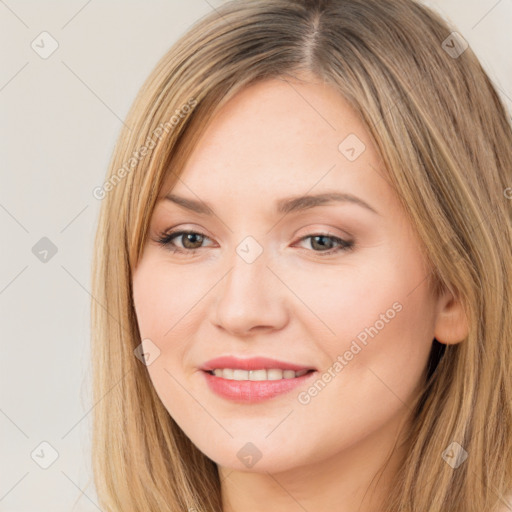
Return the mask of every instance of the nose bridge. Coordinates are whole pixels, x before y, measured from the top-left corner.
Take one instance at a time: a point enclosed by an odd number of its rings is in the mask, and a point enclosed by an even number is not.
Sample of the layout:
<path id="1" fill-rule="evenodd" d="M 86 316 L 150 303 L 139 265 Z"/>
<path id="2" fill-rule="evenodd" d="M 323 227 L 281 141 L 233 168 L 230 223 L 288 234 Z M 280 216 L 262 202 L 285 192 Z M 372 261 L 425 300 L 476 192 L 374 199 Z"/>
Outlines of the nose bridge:
<path id="1" fill-rule="evenodd" d="M 280 328 L 286 320 L 286 313 L 283 294 L 279 292 L 279 288 L 276 278 L 267 266 L 271 259 L 268 251 L 252 237 L 246 237 L 236 248 L 229 261 L 230 270 L 217 291 L 218 296 L 215 302 L 215 323 L 229 331 L 241 333 L 248 331 L 255 327 Z"/>

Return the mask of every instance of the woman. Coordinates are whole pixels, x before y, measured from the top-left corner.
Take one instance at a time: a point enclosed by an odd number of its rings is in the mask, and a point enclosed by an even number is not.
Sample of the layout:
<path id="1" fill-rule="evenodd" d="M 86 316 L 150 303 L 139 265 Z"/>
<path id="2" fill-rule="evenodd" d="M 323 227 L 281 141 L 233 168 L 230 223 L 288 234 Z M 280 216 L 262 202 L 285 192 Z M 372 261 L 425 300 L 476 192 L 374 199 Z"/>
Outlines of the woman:
<path id="1" fill-rule="evenodd" d="M 106 182 L 97 196 L 103 200 L 97 232 L 93 282 L 93 359 L 95 367 L 94 474 L 101 506 L 104 511 L 285 511 L 492 512 L 511 509 L 512 471 L 512 321 L 511 130 L 503 104 L 467 43 L 436 14 L 411 0 L 246 0 L 229 2 L 199 22 L 162 58 L 135 100 L 114 153 Z"/>

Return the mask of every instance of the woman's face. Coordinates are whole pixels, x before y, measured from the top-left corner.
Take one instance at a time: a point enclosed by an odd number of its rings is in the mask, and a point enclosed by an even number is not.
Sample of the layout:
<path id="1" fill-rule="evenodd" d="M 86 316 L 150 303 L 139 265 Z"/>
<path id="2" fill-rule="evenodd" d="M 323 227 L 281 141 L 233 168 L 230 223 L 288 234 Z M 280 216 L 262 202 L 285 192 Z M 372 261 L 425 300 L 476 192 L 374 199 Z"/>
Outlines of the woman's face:
<path id="1" fill-rule="evenodd" d="M 381 165 L 380 158 L 360 120 L 335 90 L 324 84 L 268 80 L 244 90 L 226 104 L 202 138 L 171 194 L 211 209 L 201 213 L 169 199 L 169 181 L 163 190 L 151 220 L 148 243 L 133 277 L 133 300 L 144 348 L 149 357 L 147 369 L 158 396 L 174 420 L 200 450 L 222 467 L 255 471 L 282 471 L 340 456 L 374 453 L 393 441 L 413 393 L 421 383 L 431 347 L 439 305 L 430 292 L 426 278 L 429 272 L 416 238 Z M 202 369 L 211 359 L 230 355 L 242 360 L 263 357 L 309 370 L 314 369 L 290 385 L 290 375 L 273 371 L 243 373 L 243 361 L 212 364 L 228 370 L 213 377 Z M 338 199 L 290 201 L 294 198 L 339 193 Z M 170 232 L 191 231 L 196 235 L 177 235 L 162 246 L 157 240 Z M 256 361 L 252 369 L 264 370 L 268 365 Z"/>

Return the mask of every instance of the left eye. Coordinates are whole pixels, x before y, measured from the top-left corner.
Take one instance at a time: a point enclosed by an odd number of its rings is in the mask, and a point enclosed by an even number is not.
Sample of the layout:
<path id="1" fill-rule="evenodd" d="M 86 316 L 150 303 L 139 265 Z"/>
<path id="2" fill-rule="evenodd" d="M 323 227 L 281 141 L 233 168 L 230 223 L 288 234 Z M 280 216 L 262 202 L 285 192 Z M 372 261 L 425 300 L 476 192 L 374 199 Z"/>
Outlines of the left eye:
<path id="1" fill-rule="evenodd" d="M 191 231 L 177 231 L 169 233 L 163 233 L 156 241 L 163 246 L 173 252 L 192 254 L 200 248 L 205 239 L 210 239 L 202 233 Z M 319 233 L 302 237 L 299 242 L 311 239 L 311 247 L 320 247 L 321 250 L 312 250 L 315 252 L 325 255 L 352 249 L 354 245 L 354 242 L 341 239 L 341 238 L 326 234 Z M 174 239 L 181 239 L 183 246 L 179 246 L 174 243 Z M 337 243 L 338 247 L 331 248 L 336 245 Z M 331 242 L 325 243 L 326 240 Z"/>
<path id="2" fill-rule="evenodd" d="M 315 234 L 302 237 L 300 241 L 311 239 L 311 247 L 315 247 L 325 248 L 326 246 L 324 241 L 326 240 L 331 241 L 327 243 L 327 250 L 315 251 L 313 252 L 319 252 L 323 255 L 335 253 L 341 251 L 346 251 L 352 249 L 354 245 L 353 241 L 348 241 L 341 239 L 341 238 L 326 234 Z M 335 246 L 337 243 L 338 245 L 337 249 L 336 247 L 332 248 L 333 244 Z"/>

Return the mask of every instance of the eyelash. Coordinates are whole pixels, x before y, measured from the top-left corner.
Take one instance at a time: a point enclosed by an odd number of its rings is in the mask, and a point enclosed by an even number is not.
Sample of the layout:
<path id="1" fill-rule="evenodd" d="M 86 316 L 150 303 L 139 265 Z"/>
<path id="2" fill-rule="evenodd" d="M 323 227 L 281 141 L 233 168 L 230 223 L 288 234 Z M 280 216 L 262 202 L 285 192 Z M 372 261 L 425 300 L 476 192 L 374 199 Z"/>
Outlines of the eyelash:
<path id="1" fill-rule="evenodd" d="M 172 244 L 172 240 L 181 236 L 189 234 L 199 235 L 204 238 L 210 238 L 201 232 L 193 231 L 181 230 L 168 233 L 165 232 L 160 234 L 156 241 L 158 243 L 173 253 L 181 253 L 190 256 L 194 255 L 201 247 L 193 249 L 183 249 Z M 299 239 L 299 242 L 314 237 L 322 237 L 329 238 L 335 241 L 340 245 L 336 248 L 326 251 L 312 251 L 322 257 L 332 255 L 341 252 L 350 251 L 354 249 L 354 242 L 345 240 L 325 233 L 316 233 L 314 234 L 308 235 Z"/>

